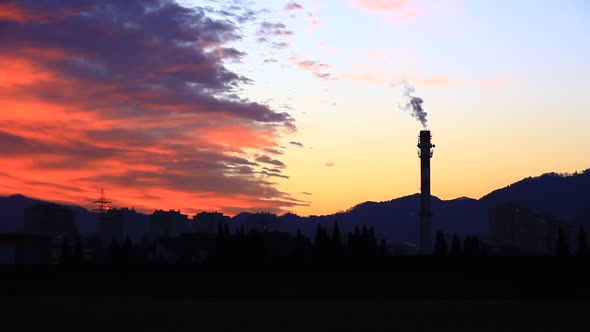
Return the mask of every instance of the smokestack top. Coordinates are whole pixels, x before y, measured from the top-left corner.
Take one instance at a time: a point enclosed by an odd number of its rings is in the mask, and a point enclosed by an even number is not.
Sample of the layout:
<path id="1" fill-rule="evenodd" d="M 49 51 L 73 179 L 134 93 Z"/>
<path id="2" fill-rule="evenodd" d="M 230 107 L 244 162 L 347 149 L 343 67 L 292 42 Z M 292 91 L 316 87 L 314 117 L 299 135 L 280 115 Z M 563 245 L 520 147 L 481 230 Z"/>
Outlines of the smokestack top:
<path id="1" fill-rule="evenodd" d="M 430 130 L 421 130 L 419 135 L 418 146 L 419 150 L 420 148 L 419 155 L 421 158 L 432 157 L 432 149 L 436 146 L 430 142 L 432 137 Z"/>
<path id="2" fill-rule="evenodd" d="M 425 141 L 429 140 L 428 141 L 432 138 L 430 130 L 421 130 L 420 133 L 420 140 L 425 142 Z"/>

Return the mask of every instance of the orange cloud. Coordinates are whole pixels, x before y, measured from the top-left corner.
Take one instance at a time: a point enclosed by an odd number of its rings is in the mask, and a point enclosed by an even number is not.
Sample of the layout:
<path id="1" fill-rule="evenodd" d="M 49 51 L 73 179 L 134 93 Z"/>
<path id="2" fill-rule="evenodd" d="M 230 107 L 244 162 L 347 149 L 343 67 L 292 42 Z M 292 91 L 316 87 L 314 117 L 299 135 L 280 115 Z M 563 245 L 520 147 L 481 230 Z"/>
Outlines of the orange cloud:
<path id="1" fill-rule="evenodd" d="M 12 3 L 8 3 L 0 4 L 0 20 L 8 20 L 18 22 L 24 22 L 28 19 L 26 14 L 22 8 L 18 7 L 16 3 Z"/>
<path id="2" fill-rule="evenodd" d="M 44 23 L 57 18 L 62 18 L 75 15 L 77 12 L 73 10 L 69 9 L 56 10 L 51 12 L 47 12 L 31 10 L 19 5 L 18 1 L 12 0 L 6 0 L 5 3 L 0 4 L 0 20 L 23 23 L 29 23 L 33 22 L 40 23 Z"/>
<path id="3" fill-rule="evenodd" d="M 5 56 L 0 56 L 0 87 L 5 88 L 16 85 L 29 84 L 42 80 L 50 79 L 51 73 L 40 70 L 31 65 L 30 63 L 18 58 L 9 58 Z"/>
<path id="4" fill-rule="evenodd" d="M 279 212 L 301 204 L 307 204 L 276 188 L 276 180 L 283 177 L 282 169 L 268 169 L 268 162 L 285 165 L 273 158 L 260 158 L 260 152 L 278 147 L 281 136 L 296 130 L 289 114 L 235 95 L 236 88 L 250 81 L 225 67 L 222 61 L 238 59 L 244 54 L 223 44 L 239 38 L 237 27 L 229 20 L 217 21 L 202 17 L 201 13 L 172 4 L 132 14 L 126 22 L 101 19 L 102 0 L 90 0 L 92 6 L 73 0 L 65 0 L 54 6 L 41 2 L 12 2 L 0 5 L 0 23 L 6 23 L 7 31 L 3 36 L 0 60 L 0 132 L 1 194 L 19 193 L 60 202 L 69 202 L 88 206 L 96 197 L 100 188 L 104 188 L 116 205 L 134 206 L 146 213 L 157 207 L 182 209 L 187 212 L 210 208 L 231 213 L 249 209 Z M 145 5 L 141 0 L 113 2 L 108 12 L 135 10 Z M 81 11 L 99 10 L 98 15 L 76 15 Z M 153 20 L 150 29 L 140 27 L 147 20 Z M 127 29 L 136 24 L 140 29 Z"/>
<path id="5" fill-rule="evenodd" d="M 415 84 L 419 85 L 428 86 L 447 86 L 454 83 L 456 81 L 451 78 L 447 76 L 443 75 L 419 76 L 421 75 L 406 75 L 407 79 Z"/>
<path id="6" fill-rule="evenodd" d="M 511 78 L 507 75 L 496 75 L 488 78 L 484 79 L 483 79 L 478 82 L 481 86 L 492 89 L 499 89 L 505 87 L 509 84 Z"/>
<path id="7" fill-rule="evenodd" d="M 275 145 L 275 140 L 278 134 L 273 130 L 252 128 L 248 128 L 238 124 L 233 125 L 217 125 L 198 129 L 197 137 L 205 139 L 211 144 L 221 144 L 226 146 L 227 148 L 238 147 L 242 149 L 248 148 L 253 149 L 263 149 L 263 148 Z"/>

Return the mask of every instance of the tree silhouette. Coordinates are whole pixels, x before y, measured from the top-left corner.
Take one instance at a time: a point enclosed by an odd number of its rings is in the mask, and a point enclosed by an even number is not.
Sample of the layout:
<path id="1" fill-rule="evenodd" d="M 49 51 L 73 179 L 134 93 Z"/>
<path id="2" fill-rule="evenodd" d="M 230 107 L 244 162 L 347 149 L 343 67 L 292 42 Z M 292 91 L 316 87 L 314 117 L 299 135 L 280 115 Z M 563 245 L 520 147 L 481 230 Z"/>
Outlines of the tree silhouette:
<path id="1" fill-rule="evenodd" d="M 463 252 L 464 256 L 481 256 L 483 253 L 483 249 L 480 241 L 478 237 L 476 236 L 467 236 L 464 238 L 463 245 Z"/>
<path id="2" fill-rule="evenodd" d="M 370 257 L 376 257 L 378 252 L 378 244 L 374 228 L 370 227 L 368 231 L 367 243 L 368 249 L 368 253 Z"/>
<path id="3" fill-rule="evenodd" d="M 252 262 L 258 263 L 263 263 L 266 257 L 266 249 L 264 241 L 258 231 L 253 227 L 248 233 L 246 238 L 248 250 L 248 257 L 254 261 Z"/>
<path id="4" fill-rule="evenodd" d="M 245 257 L 246 235 L 244 230 L 244 226 L 242 223 L 238 228 L 235 235 L 232 248 L 232 254 L 237 264 L 242 264 Z"/>
<path id="5" fill-rule="evenodd" d="M 108 260 L 110 264 L 119 264 L 120 262 L 120 248 L 118 242 L 113 238 L 108 249 Z"/>
<path id="6" fill-rule="evenodd" d="M 217 234 L 215 239 L 214 258 L 219 262 L 226 260 L 228 255 L 228 251 L 229 233 L 226 233 L 227 228 L 227 224 L 219 222 L 218 225 L 218 229 Z"/>
<path id="7" fill-rule="evenodd" d="M 224 233 L 223 232 L 223 225 L 220 221 L 217 225 L 218 226 L 217 233 L 217 237 L 220 238 L 222 237 Z"/>
<path id="8" fill-rule="evenodd" d="M 371 237 L 372 233 L 369 229 L 366 224 L 363 224 L 362 228 L 361 226 L 361 231 L 359 241 L 358 240 L 359 252 L 360 256 L 365 258 L 369 257 L 374 256 L 374 252 L 371 252 L 372 246 L 372 242 L 377 240 Z"/>
<path id="9" fill-rule="evenodd" d="M 462 255 L 462 251 L 461 242 L 457 234 L 453 235 L 450 252 L 450 256 L 454 257 L 458 257 Z"/>
<path id="10" fill-rule="evenodd" d="M 444 234 L 440 231 L 437 231 L 436 236 L 434 248 L 434 255 L 437 256 L 441 257 L 443 256 L 447 256 L 448 252 L 448 249 L 446 241 Z"/>
<path id="11" fill-rule="evenodd" d="M 361 233 L 360 232 L 359 226 L 357 225 L 356 224 L 354 231 L 353 235 L 354 235 L 356 239 L 360 238 Z"/>
<path id="12" fill-rule="evenodd" d="M 360 250 L 361 242 L 360 244 L 361 238 L 361 234 L 358 224 L 354 229 L 353 233 L 350 234 L 349 238 L 349 242 L 348 247 L 349 245 L 349 250 L 353 256 L 357 256 L 360 254 Z"/>
<path id="13" fill-rule="evenodd" d="M 306 240 L 302 233 L 301 232 L 299 228 L 295 237 L 295 241 L 294 256 L 296 260 L 300 263 L 303 262 L 306 252 Z"/>
<path id="14" fill-rule="evenodd" d="M 332 235 L 332 247 L 333 251 L 337 254 L 339 254 L 342 249 L 342 238 L 340 230 L 337 221 L 334 225 Z"/>
<path id="15" fill-rule="evenodd" d="M 236 238 L 244 241 L 245 237 L 244 225 L 242 224 L 241 223 L 236 232 Z"/>
<path id="16" fill-rule="evenodd" d="M 84 264 L 85 261 L 84 256 L 83 249 L 81 244 L 79 240 L 76 244 L 74 251 L 73 260 L 73 261 L 76 265 L 80 265 Z"/>
<path id="17" fill-rule="evenodd" d="M 583 226 L 584 225 L 580 225 L 578 236 L 576 251 L 576 256 L 582 257 L 583 256 L 588 256 L 587 234 Z"/>
<path id="18" fill-rule="evenodd" d="M 382 257 L 387 257 L 388 255 L 387 245 L 385 240 L 383 238 L 380 242 L 379 249 L 379 256 Z"/>
<path id="19" fill-rule="evenodd" d="M 230 236 L 229 225 L 226 223 L 224 223 L 223 226 L 223 230 L 226 237 L 229 237 Z"/>
<path id="20" fill-rule="evenodd" d="M 129 236 L 127 236 L 120 250 L 120 258 L 122 262 L 126 264 L 130 264 L 133 263 L 134 259 L 134 250 L 132 242 Z"/>
<path id="21" fill-rule="evenodd" d="M 330 240 L 328 236 L 327 231 L 320 225 L 318 225 L 315 238 L 313 245 L 313 255 L 315 259 L 323 259 L 328 254 L 330 246 Z"/>
<path id="22" fill-rule="evenodd" d="M 559 228 L 557 241 L 556 244 L 556 255 L 560 257 L 570 256 L 570 252 L 568 242 L 563 229 L 561 225 Z"/>
<path id="23" fill-rule="evenodd" d="M 63 265 L 67 265 L 71 262 L 71 258 L 70 249 L 68 244 L 66 240 L 64 239 L 63 241 L 60 249 L 59 264 Z"/>
<path id="24" fill-rule="evenodd" d="M 361 228 L 361 243 L 363 250 L 366 250 L 368 246 L 368 244 L 369 230 L 366 224 L 363 224 Z"/>

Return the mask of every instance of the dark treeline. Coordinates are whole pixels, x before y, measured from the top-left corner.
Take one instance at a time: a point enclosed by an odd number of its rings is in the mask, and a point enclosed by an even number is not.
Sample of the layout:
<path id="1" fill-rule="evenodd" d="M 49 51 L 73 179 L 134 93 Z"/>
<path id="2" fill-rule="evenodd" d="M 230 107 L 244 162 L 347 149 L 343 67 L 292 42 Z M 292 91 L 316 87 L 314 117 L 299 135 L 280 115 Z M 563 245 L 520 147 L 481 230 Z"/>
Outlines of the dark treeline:
<path id="1" fill-rule="evenodd" d="M 60 265 L 71 266 L 86 264 L 105 264 L 111 266 L 118 266 L 144 264 L 161 264 L 190 265 L 216 269 L 243 269 L 251 267 L 259 268 L 266 266 L 299 267 L 303 265 L 311 265 L 319 267 L 329 267 L 376 264 L 381 259 L 389 255 L 385 241 L 378 242 L 373 228 L 365 226 L 355 228 L 353 232 L 342 234 L 337 223 L 330 229 L 318 226 L 315 238 L 311 240 L 298 231 L 295 237 L 285 233 L 259 231 L 254 228 L 246 232 L 243 224 L 234 232 L 230 232 L 228 224 L 219 224 L 217 234 L 195 234 L 171 238 L 162 238 L 151 241 L 146 239 L 139 244 L 135 244 L 128 238 L 121 243 L 115 240 L 96 257 L 89 258 L 84 256 L 79 241 L 73 248 L 65 241 L 61 245 L 59 261 Z"/>
<path id="2" fill-rule="evenodd" d="M 252 272 L 276 269 L 294 272 L 321 271 L 358 271 L 363 269 L 382 270 L 395 269 L 391 262 L 403 260 L 423 259 L 450 261 L 475 260 L 482 262 L 490 261 L 487 246 L 476 236 L 460 237 L 456 235 L 447 237 L 441 232 L 436 232 L 433 255 L 425 256 L 402 256 L 392 252 L 385 241 L 377 239 L 374 229 L 366 226 L 357 227 L 351 232 L 343 234 L 336 222 L 331 228 L 318 226 L 314 239 L 309 239 L 299 232 L 294 236 L 284 233 L 259 231 L 254 228 L 246 232 L 243 225 L 239 226 L 236 231 L 231 232 L 227 223 L 220 223 L 216 234 L 195 234 L 173 238 L 162 238 L 150 241 L 146 239 L 139 244 L 135 244 L 128 238 L 121 242 L 112 240 L 109 246 L 93 257 L 88 257 L 79 242 L 71 246 L 64 242 L 61 247 L 59 261 L 59 265 L 71 267 L 83 265 L 103 265 L 114 267 L 161 264 L 190 266 L 205 271 L 231 271 Z M 580 227 L 578 241 L 572 252 L 566 238 L 561 231 L 555 245 L 555 256 L 565 257 L 570 256 L 587 257 L 588 253 L 586 232 Z"/>
<path id="3" fill-rule="evenodd" d="M 263 232 L 252 229 L 246 232 L 243 226 L 232 232 L 226 224 L 220 224 L 217 234 L 196 234 L 182 238 L 163 238 L 136 244 L 129 239 L 111 242 L 100 255 L 93 257 L 88 255 L 80 243 L 62 243 L 59 265 L 13 266 L 0 266 L 0 289 L 6 294 L 93 294 L 216 297 L 338 297 L 472 299 L 590 299 L 590 260 L 587 256 L 585 238 L 581 235 L 572 252 L 565 236 L 557 239 L 555 256 L 488 256 L 485 244 L 477 237 L 444 236 L 440 231 L 436 235 L 433 255 L 398 255 L 390 253 L 386 243 L 378 240 L 373 229 L 366 226 L 356 227 L 352 232 L 342 233 L 337 223 L 330 228 L 318 227 L 314 239 L 305 238 L 299 231 L 294 237 L 286 233 Z"/>
<path id="4" fill-rule="evenodd" d="M 465 236 L 462 241 L 459 236 L 453 234 L 450 246 L 448 243 L 443 233 L 439 231 L 436 235 L 434 247 L 433 255 L 439 257 L 449 256 L 454 257 L 460 257 L 465 256 L 469 257 L 488 256 L 488 250 L 486 245 L 481 242 L 477 236 Z"/>

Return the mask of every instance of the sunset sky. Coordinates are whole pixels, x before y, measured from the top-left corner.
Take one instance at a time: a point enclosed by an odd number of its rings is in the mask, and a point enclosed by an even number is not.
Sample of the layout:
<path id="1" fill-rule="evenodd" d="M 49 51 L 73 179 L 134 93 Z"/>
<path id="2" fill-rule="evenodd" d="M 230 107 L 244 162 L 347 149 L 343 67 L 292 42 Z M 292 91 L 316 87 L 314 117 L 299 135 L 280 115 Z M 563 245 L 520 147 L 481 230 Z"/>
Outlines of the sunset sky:
<path id="1" fill-rule="evenodd" d="M 463 196 L 476 198 L 523 178 L 549 172 L 573 172 L 590 168 L 590 2 L 584 0 L 544 1 L 374 0 L 292 1 L 184 0 L 0 0 L 0 195 L 17 193 L 48 200 L 73 203 L 91 208 L 102 187 L 115 206 L 131 206 L 148 213 L 156 208 L 179 209 L 188 214 L 212 209 L 231 214 L 243 211 L 295 212 L 302 215 L 335 213 L 365 201 L 382 201 L 419 192 L 419 163 L 416 146 L 420 123 L 398 107 L 403 102 L 403 81 L 410 83 L 423 101 L 436 148 L 432 162 L 432 193 L 445 200 Z"/>

